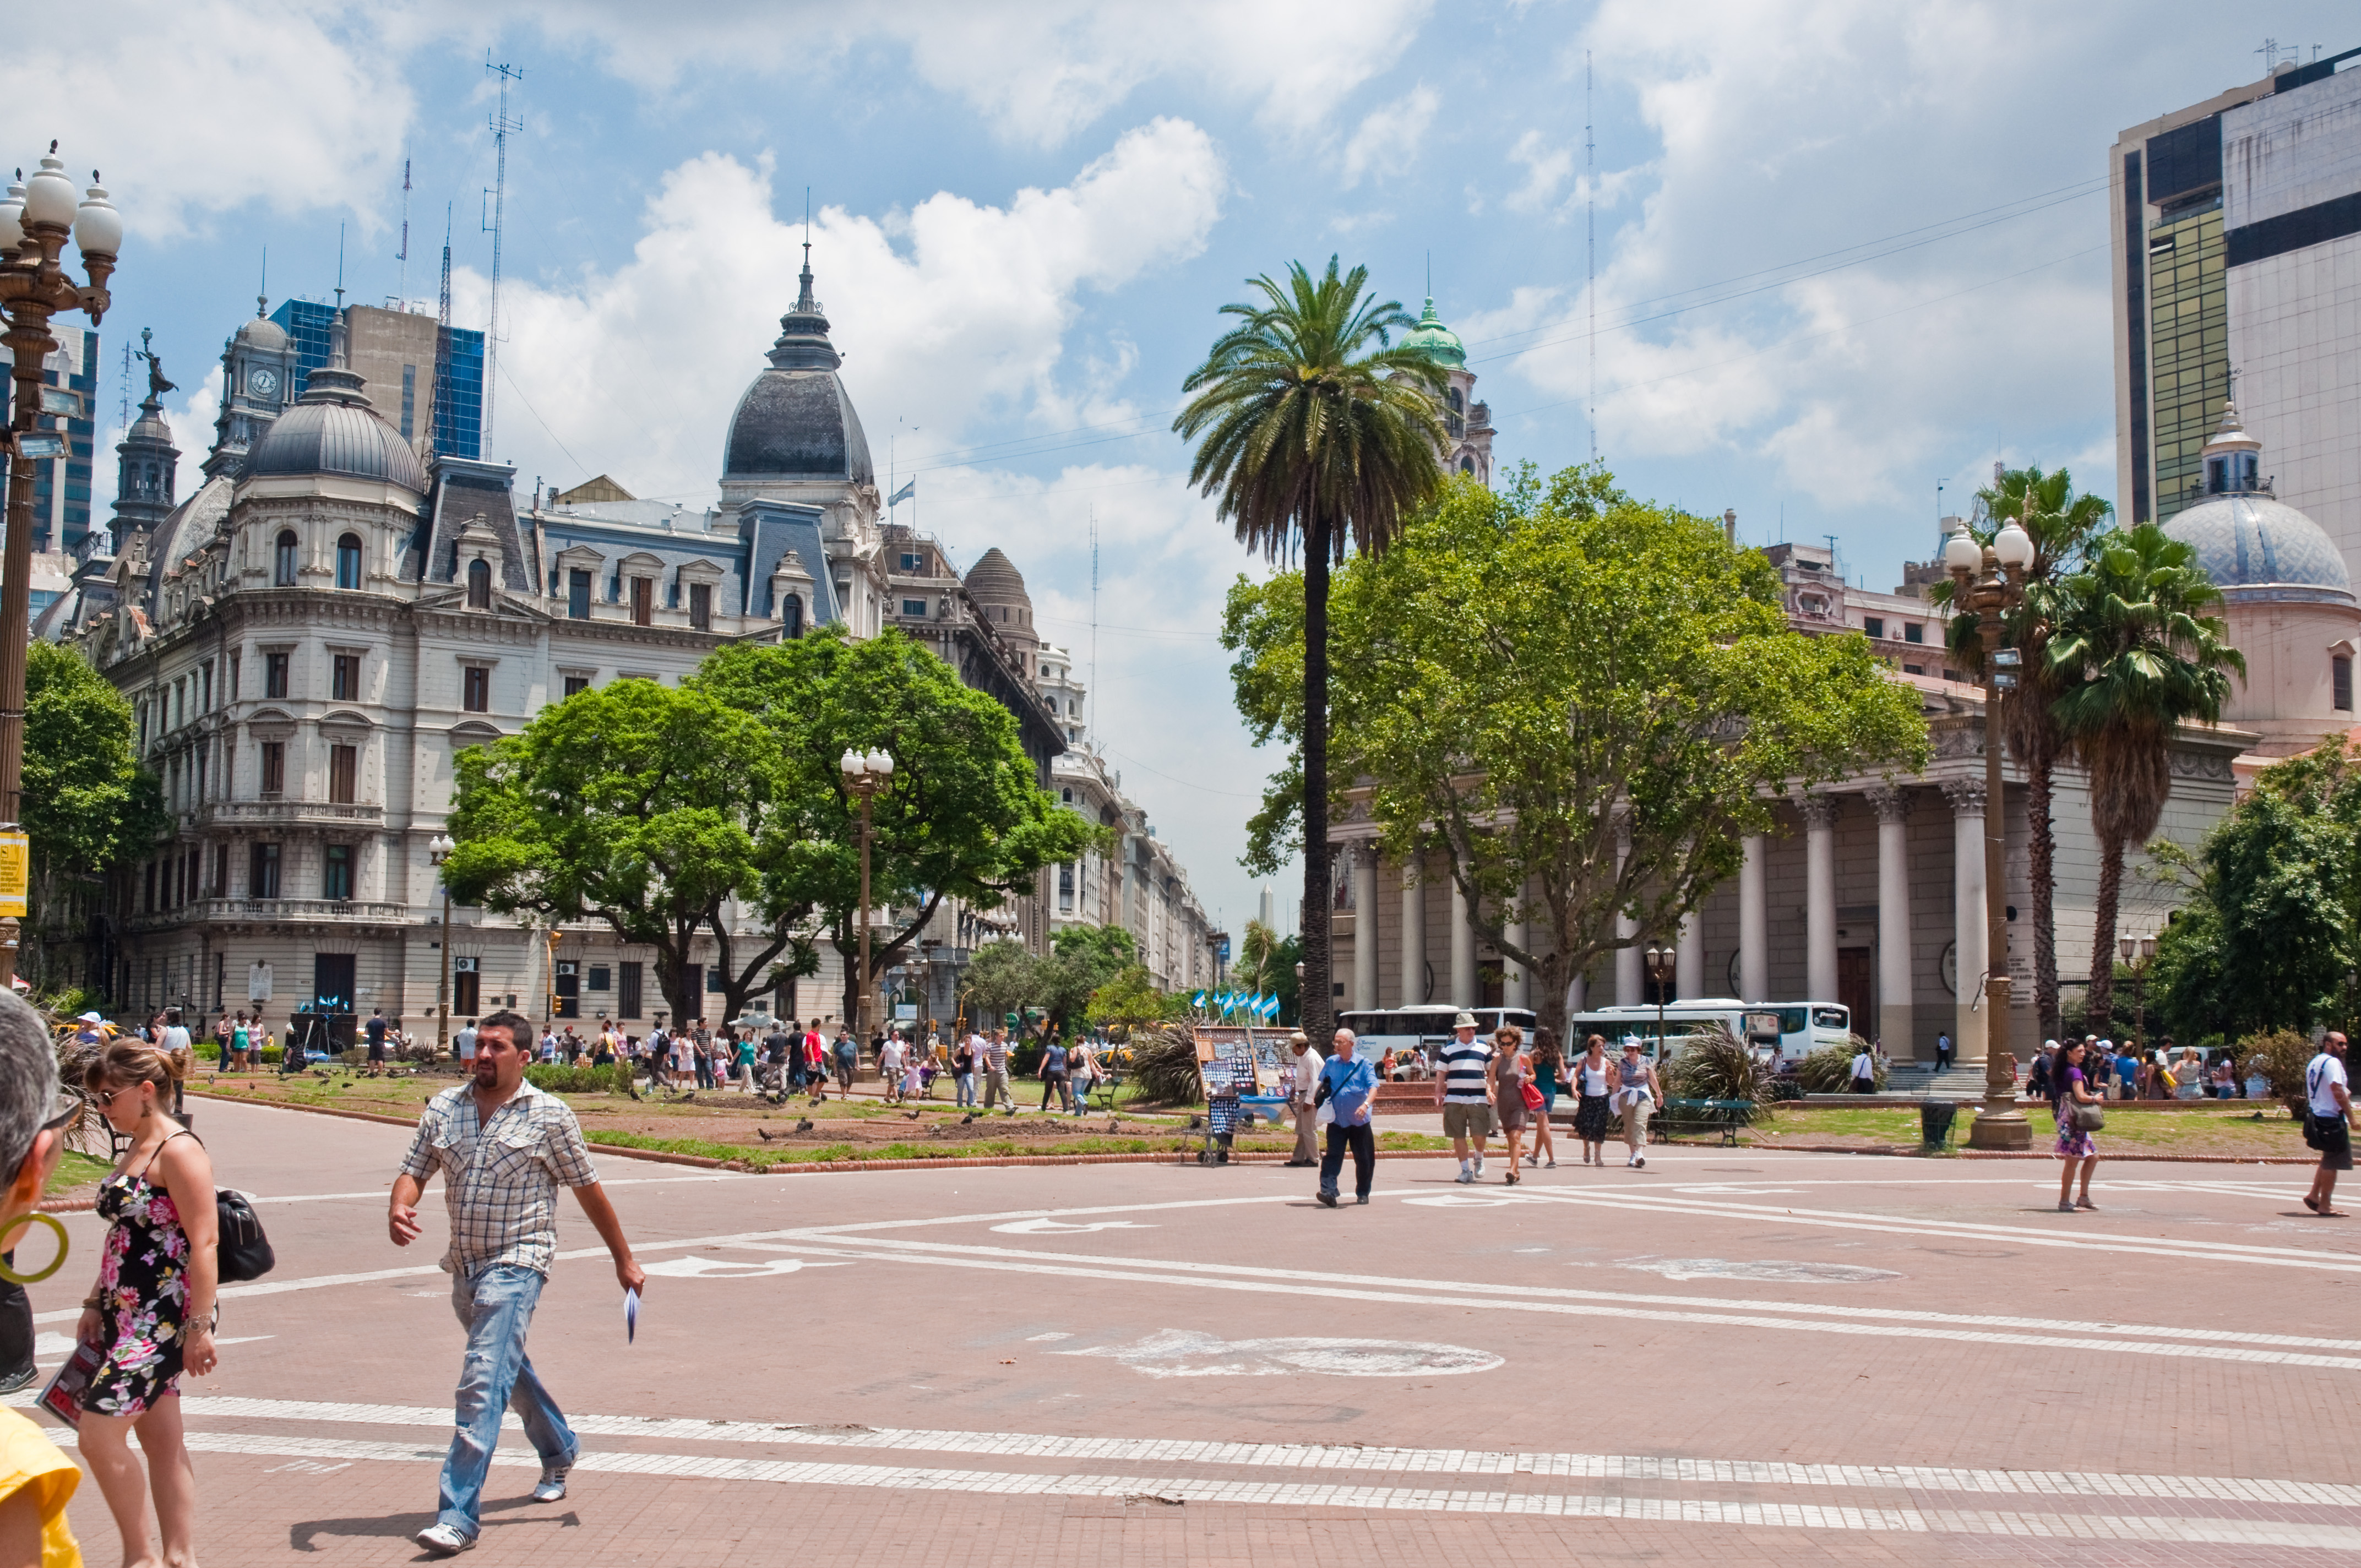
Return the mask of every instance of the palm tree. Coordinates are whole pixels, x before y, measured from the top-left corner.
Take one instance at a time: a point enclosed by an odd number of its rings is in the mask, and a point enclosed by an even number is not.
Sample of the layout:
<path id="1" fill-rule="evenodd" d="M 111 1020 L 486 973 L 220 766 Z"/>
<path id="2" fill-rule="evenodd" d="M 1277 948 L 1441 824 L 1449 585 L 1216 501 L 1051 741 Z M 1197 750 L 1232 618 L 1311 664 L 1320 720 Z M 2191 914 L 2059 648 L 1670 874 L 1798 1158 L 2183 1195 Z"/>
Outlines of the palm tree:
<path id="1" fill-rule="evenodd" d="M 2169 741 L 2180 723 L 2214 720 L 2230 693 L 2229 672 L 2245 675 L 2245 660 L 2227 641 L 2224 621 L 2208 612 L 2222 605 L 2222 595 L 2199 567 L 2194 548 L 2146 523 L 2094 540 L 2085 566 L 2056 585 L 2055 617 L 2044 663 L 2059 693 L 2051 708 L 2059 729 L 2089 774 L 2093 828 L 2100 840 L 2101 862 L 2086 1026 L 2104 1032 L 2112 1015 L 2117 909 L 2126 847 L 2144 844 L 2157 828 L 2170 789 Z"/>
<path id="2" fill-rule="evenodd" d="M 1404 514 L 1425 499 L 1443 481 L 1442 367 L 1413 346 L 1393 344 L 1390 334 L 1417 324 L 1399 303 L 1365 298 L 1366 268 L 1342 275 L 1334 256 L 1321 278 L 1294 262 L 1283 282 L 1266 275 L 1248 280 L 1260 300 L 1224 305 L 1221 313 L 1239 318 L 1183 384 L 1191 398 L 1173 428 L 1199 444 L 1190 477 L 1204 496 L 1219 495 L 1218 515 L 1233 523 L 1239 542 L 1275 561 L 1301 553 L 1305 565 L 1305 648 L 1301 729 L 1304 872 L 1302 1028 L 1318 1040 L 1332 1027 L 1330 854 L 1327 843 L 1328 591 L 1331 567 L 1353 550 L 1374 554 L 1390 543 Z"/>
<path id="3" fill-rule="evenodd" d="M 2037 465 L 2001 473 L 1993 485 L 1978 490 L 1970 533 L 1984 544 L 2010 520 L 2017 521 L 2036 543 L 2036 558 L 2026 576 L 2027 597 L 2005 624 L 2006 643 L 2023 654 L 2021 696 L 2002 705 L 2001 727 L 2010 751 L 2026 773 L 2035 1001 L 2044 1036 L 2058 1036 L 2060 1028 L 2054 901 L 2055 888 L 2054 772 L 2067 747 L 2051 708 L 2060 692 L 2043 657 L 2055 623 L 2056 582 L 2081 565 L 2086 549 L 2112 515 L 2112 507 L 2101 497 L 2076 493 L 2068 469 L 2046 473 Z M 1981 633 L 1972 615 L 1954 619 L 1949 632 L 1950 652 L 1963 666 L 1981 674 L 1983 655 Z M 1952 585 L 1934 584 L 1927 597 L 1939 606 L 1951 604 Z"/>

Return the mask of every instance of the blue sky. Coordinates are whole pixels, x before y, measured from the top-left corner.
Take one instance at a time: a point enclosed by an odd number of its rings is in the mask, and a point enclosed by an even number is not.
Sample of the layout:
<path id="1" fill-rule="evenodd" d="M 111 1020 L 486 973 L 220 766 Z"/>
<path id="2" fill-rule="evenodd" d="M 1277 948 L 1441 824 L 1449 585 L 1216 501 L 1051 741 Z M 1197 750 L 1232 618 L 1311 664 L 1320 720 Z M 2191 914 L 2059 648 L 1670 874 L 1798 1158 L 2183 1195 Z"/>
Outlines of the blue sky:
<path id="1" fill-rule="evenodd" d="M 371 303 L 400 294 L 403 161 L 412 170 L 406 293 L 431 302 L 448 206 L 460 325 L 483 325 L 491 249 L 479 214 L 492 175 L 490 58 L 524 69 L 514 90 L 494 455 L 561 486 L 605 471 L 642 496 L 712 499 L 724 422 L 793 297 L 808 185 L 817 280 L 878 459 L 919 478 L 918 521 L 967 562 L 998 543 L 1027 575 L 1043 629 L 1092 666 L 1092 521 L 1099 532 L 1095 722 L 1126 781 L 1234 931 L 1253 910 L 1254 888 L 1235 862 L 1265 762 L 1244 743 L 1213 633 L 1224 585 L 1248 563 L 1183 483 L 1188 455 L 1168 430 L 1179 387 L 1246 275 L 1339 252 L 1415 311 L 1431 256 L 1437 308 L 1465 339 L 1499 430 L 1497 457 L 1554 468 L 1587 457 L 1594 345 L 1599 452 L 1631 489 L 1713 513 L 1734 507 L 1744 540 L 1836 536 L 1849 574 L 1881 587 L 1933 544 L 1937 483 L 1961 499 L 1997 458 L 2069 465 L 2089 489 L 2114 488 L 2103 154 L 2120 127 L 2261 74 L 2266 33 L 2285 49 L 2361 45 L 2350 7 L 2285 3 L 2238 19 L 2220 5 L 1806 3 L 1182 3 L 519 4 L 397 0 L 362 9 L 282 0 L 93 3 L 83 27 L 20 57 L 0 124 L 27 161 L 53 136 L 72 167 L 99 166 L 132 228 L 104 331 L 109 355 L 146 326 L 182 391 L 170 415 L 193 463 L 218 395 L 204 376 L 255 295 L 267 245 L 271 301 L 333 289 L 342 225 L 346 297 Z M 1585 176 L 1585 55 L 1594 79 L 1595 179 Z M 1598 287 L 1586 291 L 1585 211 L 1595 202 Z M 59 52 L 108 38 L 103 70 Z"/>

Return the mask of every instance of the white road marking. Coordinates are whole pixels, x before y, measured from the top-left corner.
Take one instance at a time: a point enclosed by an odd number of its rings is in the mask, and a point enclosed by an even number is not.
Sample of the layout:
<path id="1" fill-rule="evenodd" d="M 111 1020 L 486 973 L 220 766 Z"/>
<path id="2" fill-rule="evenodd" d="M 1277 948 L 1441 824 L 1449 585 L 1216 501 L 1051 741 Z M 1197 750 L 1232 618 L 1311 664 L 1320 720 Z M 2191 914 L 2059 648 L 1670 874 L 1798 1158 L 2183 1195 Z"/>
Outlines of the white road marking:
<path id="1" fill-rule="evenodd" d="M 1608 1519 L 1629 1521 L 2075 1540 L 2361 1550 L 2361 1527 L 2294 1521 L 2168 1515 L 2141 1518 L 2048 1511 L 2026 1513 L 1562 1494 L 1315 1485 L 1286 1482 L 969 1471 L 641 1453 L 589 1452 L 577 1458 L 574 1474 L 642 1475 L 1006 1496 L 1132 1497 L 1144 1495 L 1196 1504 Z M 192 1431 L 186 1441 L 191 1451 L 345 1462 L 441 1464 L 443 1450 L 407 1444 Z M 530 1452 L 495 1453 L 492 1464 L 515 1469 L 539 1466 Z"/>
<path id="2" fill-rule="evenodd" d="M 1505 1362 L 1499 1354 L 1449 1344 L 1351 1338 L 1267 1338 L 1230 1341 L 1201 1332 L 1167 1329 L 1130 1344 L 1090 1347 L 1052 1353 L 1066 1356 L 1111 1358 L 1154 1377 L 1287 1376 L 1305 1372 L 1350 1376 L 1453 1376 L 1492 1370 Z"/>
<path id="3" fill-rule="evenodd" d="M 807 1267 L 851 1266 L 847 1261 L 812 1260 L 796 1257 L 777 1257 L 752 1260 L 688 1255 L 644 1265 L 644 1271 L 647 1275 L 700 1278 L 758 1278 L 795 1273 Z"/>
<path id="4" fill-rule="evenodd" d="M 1078 1234 L 1126 1229 L 1148 1229 L 1156 1227 L 1127 1221 L 1115 1221 L 1083 1223 L 1071 1223 L 1049 1218 L 1037 1218 L 995 1225 L 990 1228 L 998 1233 L 1027 1234 Z"/>

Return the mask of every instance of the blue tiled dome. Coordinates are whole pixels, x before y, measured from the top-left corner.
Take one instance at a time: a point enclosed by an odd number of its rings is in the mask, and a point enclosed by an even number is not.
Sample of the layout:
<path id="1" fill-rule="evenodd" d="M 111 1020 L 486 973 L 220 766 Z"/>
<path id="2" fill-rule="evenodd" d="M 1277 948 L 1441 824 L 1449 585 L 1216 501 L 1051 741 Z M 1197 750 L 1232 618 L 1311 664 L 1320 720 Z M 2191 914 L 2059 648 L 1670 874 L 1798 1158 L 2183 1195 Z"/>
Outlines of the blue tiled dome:
<path id="1" fill-rule="evenodd" d="M 2166 534 L 2196 547 L 2200 565 L 2217 587 L 2232 598 L 2334 598 L 2352 602 L 2351 578 L 2340 551 L 2311 518 L 2263 492 L 2217 494 L 2179 513 L 2164 524 Z"/>

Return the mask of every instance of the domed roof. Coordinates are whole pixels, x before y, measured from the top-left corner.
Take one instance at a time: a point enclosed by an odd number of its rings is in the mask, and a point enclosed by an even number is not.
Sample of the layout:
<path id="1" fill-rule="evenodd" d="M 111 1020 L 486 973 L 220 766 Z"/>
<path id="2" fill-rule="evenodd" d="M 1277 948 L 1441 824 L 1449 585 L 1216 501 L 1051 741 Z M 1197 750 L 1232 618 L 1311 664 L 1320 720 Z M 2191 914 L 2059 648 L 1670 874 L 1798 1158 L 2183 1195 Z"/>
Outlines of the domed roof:
<path id="1" fill-rule="evenodd" d="M 970 594 L 980 603 L 994 605 L 1021 605 L 1030 608 L 1030 599 L 1022 576 L 1000 549 L 995 546 L 989 549 L 970 570 L 964 580 Z"/>
<path id="2" fill-rule="evenodd" d="M 258 316 L 242 324 L 236 334 L 236 341 L 258 351 L 275 354 L 284 352 L 289 345 L 289 335 L 283 328 L 269 319 L 264 313 L 268 298 L 258 296 Z"/>
<path id="3" fill-rule="evenodd" d="M 171 433 L 157 401 L 152 398 L 140 406 L 140 414 L 128 430 L 123 445 L 145 443 L 169 447 L 172 441 Z"/>
<path id="4" fill-rule="evenodd" d="M 423 496 L 430 486 L 423 464 L 408 442 L 375 412 L 364 391 L 365 379 L 345 365 L 343 323 L 340 317 L 333 323 L 330 364 L 311 372 L 304 393 L 295 405 L 274 420 L 247 455 L 238 475 L 243 479 L 265 476 L 327 474 L 390 482 Z"/>
<path id="5" fill-rule="evenodd" d="M 873 485 L 873 464 L 861 422 L 836 371 L 842 361 L 829 338 L 829 323 L 813 293 L 807 256 L 796 307 L 781 319 L 782 332 L 767 356 L 772 367 L 757 376 L 736 405 L 725 449 L 724 478 L 836 479 Z"/>
<path id="6" fill-rule="evenodd" d="M 2201 566 L 2227 597 L 2311 597 L 2314 596 L 2241 595 L 2237 590 L 2283 587 L 2324 590 L 2321 597 L 2352 598 L 2350 576 L 2343 556 L 2320 526 L 2301 511 L 2261 491 L 2216 495 L 2185 510 L 2164 523 L 2165 533 L 2195 547 Z"/>
<path id="7" fill-rule="evenodd" d="M 1427 296 L 1419 323 L 1403 338 L 1404 345 L 1420 350 L 1440 364 L 1451 367 L 1465 366 L 1466 355 L 1461 340 L 1439 320 L 1432 296 Z"/>

